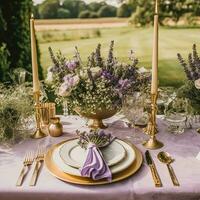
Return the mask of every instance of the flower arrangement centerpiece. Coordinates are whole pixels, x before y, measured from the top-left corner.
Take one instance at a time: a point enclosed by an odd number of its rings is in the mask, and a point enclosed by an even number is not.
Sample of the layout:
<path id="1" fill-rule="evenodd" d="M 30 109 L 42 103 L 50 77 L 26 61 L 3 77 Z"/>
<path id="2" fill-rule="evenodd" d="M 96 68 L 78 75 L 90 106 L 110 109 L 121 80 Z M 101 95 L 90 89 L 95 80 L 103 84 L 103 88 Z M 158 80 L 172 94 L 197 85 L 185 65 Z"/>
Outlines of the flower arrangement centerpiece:
<path id="1" fill-rule="evenodd" d="M 178 96 L 183 97 L 188 99 L 190 104 L 192 108 L 191 112 L 194 114 L 200 114 L 200 58 L 197 52 L 196 46 L 194 43 L 193 48 L 193 52 L 188 54 L 188 63 L 186 63 L 186 62 L 180 54 L 178 54 L 178 59 L 180 63 L 184 69 L 186 76 L 188 80 L 178 91 Z"/>
<path id="2" fill-rule="evenodd" d="M 97 128 L 105 128 L 102 120 L 110 117 L 117 113 L 121 108 L 123 95 L 125 95 L 130 89 L 137 90 L 146 80 L 142 74 L 138 72 L 137 67 L 138 61 L 131 52 L 130 63 L 122 63 L 117 60 L 113 53 L 114 41 L 111 41 L 107 59 L 104 59 L 101 55 L 101 45 L 99 44 L 93 53 L 89 56 L 86 65 L 82 62 L 79 51 L 76 46 L 73 59 L 68 59 L 59 52 L 56 54 L 49 48 L 50 55 L 53 63 L 53 66 L 49 68 L 47 78 L 48 82 L 51 82 L 52 87 L 60 100 L 65 99 L 67 102 L 68 107 L 70 111 L 74 111 L 79 114 L 89 119 L 93 119 L 93 123 L 90 127 Z"/>

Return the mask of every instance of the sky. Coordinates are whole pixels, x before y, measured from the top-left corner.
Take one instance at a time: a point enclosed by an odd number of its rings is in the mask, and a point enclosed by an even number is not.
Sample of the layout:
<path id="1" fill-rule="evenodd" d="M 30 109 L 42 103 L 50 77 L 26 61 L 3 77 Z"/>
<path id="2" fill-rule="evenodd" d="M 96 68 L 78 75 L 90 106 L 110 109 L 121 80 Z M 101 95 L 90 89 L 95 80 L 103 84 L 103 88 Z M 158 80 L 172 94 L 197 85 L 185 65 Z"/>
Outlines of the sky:
<path id="1" fill-rule="evenodd" d="M 116 5 L 117 1 L 118 0 L 106 0 L 107 3 L 114 5 Z M 37 4 L 41 3 L 41 2 L 45 0 L 33 0 L 34 3 Z M 83 0 L 87 3 L 89 3 L 93 1 L 103 1 L 101 0 Z"/>

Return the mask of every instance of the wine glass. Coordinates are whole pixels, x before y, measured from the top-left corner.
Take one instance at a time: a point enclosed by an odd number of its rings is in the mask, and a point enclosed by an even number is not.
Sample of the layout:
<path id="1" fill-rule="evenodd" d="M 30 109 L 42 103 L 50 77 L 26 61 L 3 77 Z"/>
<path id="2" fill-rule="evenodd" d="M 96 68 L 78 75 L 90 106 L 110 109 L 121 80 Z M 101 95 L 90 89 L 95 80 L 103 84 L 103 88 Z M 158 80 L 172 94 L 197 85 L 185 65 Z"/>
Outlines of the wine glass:
<path id="1" fill-rule="evenodd" d="M 126 136 L 127 139 L 131 139 L 136 143 L 140 142 L 144 139 L 141 134 L 142 133 L 138 132 L 138 127 L 137 129 L 136 125 L 145 115 L 144 109 L 145 107 L 145 100 L 144 95 L 140 92 L 134 92 L 134 93 L 127 95 L 124 97 L 123 102 L 122 111 L 129 123 L 129 127 L 133 128 L 133 134 Z"/>

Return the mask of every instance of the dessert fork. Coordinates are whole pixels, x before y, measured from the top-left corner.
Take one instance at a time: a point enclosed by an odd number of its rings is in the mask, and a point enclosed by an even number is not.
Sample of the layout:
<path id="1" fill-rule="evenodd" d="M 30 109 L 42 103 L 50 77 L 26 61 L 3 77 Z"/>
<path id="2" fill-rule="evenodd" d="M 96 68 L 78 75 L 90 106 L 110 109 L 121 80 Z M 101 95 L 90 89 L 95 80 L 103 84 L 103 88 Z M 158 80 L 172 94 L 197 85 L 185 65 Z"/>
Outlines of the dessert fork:
<path id="1" fill-rule="evenodd" d="M 28 152 L 27 154 L 26 152 L 23 162 L 23 167 L 17 180 L 16 186 L 21 186 L 26 175 L 28 174 L 29 170 L 29 166 L 32 165 L 32 164 L 34 160 L 34 153 L 32 152 Z"/>
<path id="2" fill-rule="evenodd" d="M 39 147 L 37 151 L 37 153 L 35 159 L 36 163 L 35 166 L 31 179 L 29 186 L 35 186 L 38 178 L 39 173 L 41 169 L 43 161 L 44 161 L 45 149 L 41 147 Z"/>

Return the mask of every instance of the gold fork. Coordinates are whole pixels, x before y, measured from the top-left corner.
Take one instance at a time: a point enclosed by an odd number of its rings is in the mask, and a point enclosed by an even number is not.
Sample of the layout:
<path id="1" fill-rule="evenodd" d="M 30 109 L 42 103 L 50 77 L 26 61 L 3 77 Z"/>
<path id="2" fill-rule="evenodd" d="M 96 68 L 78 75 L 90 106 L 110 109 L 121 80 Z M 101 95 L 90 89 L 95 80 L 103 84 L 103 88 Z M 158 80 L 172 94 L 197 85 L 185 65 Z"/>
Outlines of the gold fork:
<path id="1" fill-rule="evenodd" d="M 37 151 L 37 154 L 35 160 L 36 162 L 34 170 L 32 175 L 31 180 L 29 185 L 31 186 L 35 186 L 37 181 L 38 176 L 42 166 L 42 164 L 44 160 L 45 149 L 40 147 L 39 147 Z"/>
<path id="2" fill-rule="evenodd" d="M 26 152 L 23 162 L 23 167 L 21 171 L 17 181 L 16 186 L 21 186 L 26 175 L 28 174 L 29 170 L 29 166 L 32 165 L 32 164 L 34 160 L 34 156 L 33 152 L 28 152 L 27 154 Z"/>

